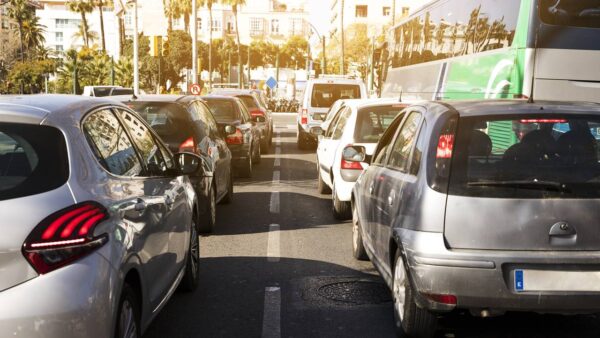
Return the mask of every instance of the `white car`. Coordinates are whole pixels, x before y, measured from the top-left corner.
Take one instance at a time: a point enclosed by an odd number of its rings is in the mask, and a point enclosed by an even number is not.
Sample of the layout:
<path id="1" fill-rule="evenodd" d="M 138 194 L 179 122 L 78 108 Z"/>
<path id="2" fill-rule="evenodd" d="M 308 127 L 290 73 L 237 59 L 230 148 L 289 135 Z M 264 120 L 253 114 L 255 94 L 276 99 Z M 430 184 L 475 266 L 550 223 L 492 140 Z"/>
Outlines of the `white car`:
<path id="1" fill-rule="evenodd" d="M 355 183 L 361 173 L 369 165 L 363 162 L 345 161 L 344 152 L 348 152 L 356 145 L 364 146 L 368 156 L 372 155 L 379 139 L 394 118 L 408 105 L 395 99 L 368 99 L 366 100 L 345 100 L 343 105 L 336 111 L 328 127 L 320 137 L 317 152 L 318 191 L 323 194 L 332 191 L 333 214 L 338 219 L 349 219 L 351 215 L 351 193 Z M 345 154 L 346 158 L 353 154 Z"/>
<path id="2" fill-rule="evenodd" d="M 320 129 L 321 124 L 324 120 L 329 109 L 338 99 L 366 99 L 368 95 L 366 87 L 362 80 L 339 77 L 323 77 L 325 78 L 312 79 L 308 81 L 300 107 L 297 116 L 297 144 L 299 149 L 307 149 L 317 141 L 317 135 L 314 131 Z"/>

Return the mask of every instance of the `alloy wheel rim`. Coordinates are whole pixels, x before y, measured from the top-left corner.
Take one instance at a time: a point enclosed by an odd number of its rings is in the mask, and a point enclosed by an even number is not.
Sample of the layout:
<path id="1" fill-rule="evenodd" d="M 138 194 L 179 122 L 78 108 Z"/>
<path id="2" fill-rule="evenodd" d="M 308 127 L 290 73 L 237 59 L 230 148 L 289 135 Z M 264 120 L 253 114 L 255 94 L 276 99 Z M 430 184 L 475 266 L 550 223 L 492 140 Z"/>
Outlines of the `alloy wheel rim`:
<path id="1" fill-rule="evenodd" d="M 137 328 L 134 314 L 133 307 L 129 300 L 125 299 L 122 305 L 120 318 L 119 321 L 121 337 L 124 338 L 137 338 Z"/>
<path id="2" fill-rule="evenodd" d="M 400 326 L 404 316 L 404 310 L 406 302 L 406 275 L 402 259 L 402 258 L 398 256 L 394 272 L 393 289 L 394 306 L 400 322 L 396 322 L 397 326 Z"/>
<path id="3" fill-rule="evenodd" d="M 197 277 L 199 265 L 199 243 L 198 236 L 196 230 L 196 225 L 194 222 L 192 225 L 192 234 L 190 250 L 191 257 L 192 263 L 192 275 L 195 279 Z"/>

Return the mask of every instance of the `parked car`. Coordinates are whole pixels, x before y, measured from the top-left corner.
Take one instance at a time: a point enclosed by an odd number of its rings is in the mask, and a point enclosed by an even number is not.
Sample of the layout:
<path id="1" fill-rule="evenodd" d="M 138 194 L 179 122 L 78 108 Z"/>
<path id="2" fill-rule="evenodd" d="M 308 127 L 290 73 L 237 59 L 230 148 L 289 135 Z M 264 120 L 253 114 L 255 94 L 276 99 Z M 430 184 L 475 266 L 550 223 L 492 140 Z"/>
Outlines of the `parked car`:
<path id="1" fill-rule="evenodd" d="M 222 96 L 213 95 L 203 97 L 210 108 L 215 118 L 220 125 L 230 125 L 235 127 L 234 133 L 226 137 L 227 144 L 232 154 L 232 162 L 239 175 L 247 178 L 252 177 L 253 165 L 261 162 L 261 149 L 260 145 L 261 133 L 258 123 L 264 122 L 264 117 L 260 116 L 251 116 L 243 102 L 239 98 L 231 96 Z"/>
<path id="2" fill-rule="evenodd" d="M 366 87 L 361 80 L 340 77 L 332 78 L 323 77 L 325 78 L 312 79 L 307 82 L 303 97 L 297 117 L 297 145 L 299 149 L 309 149 L 312 145 L 316 145 L 318 134 L 314 132 L 319 130 L 320 125 L 325 119 L 327 112 L 334 103 L 340 99 L 364 99 L 368 98 Z"/>
<path id="3" fill-rule="evenodd" d="M 507 311 L 531 311 L 545 313 L 591 313 L 600 311 L 599 257 L 600 239 L 598 226 L 600 190 L 600 104 L 545 102 L 528 103 L 516 100 L 426 103 L 408 107 L 391 125 L 381 138 L 369 166 L 357 181 L 353 191 L 353 255 L 361 260 L 369 257 L 392 291 L 397 329 L 401 336 L 432 336 L 438 314 L 461 308 L 479 316 L 499 315 Z M 369 161 L 364 147 L 356 146 L 347 161 Z"/>
<path id="4" fill-rule="evenodd" d="M 186 153 L 172 154 L 142 118 L 125 106 L 110 100 L 61 95 L 30 95 L 0 97 L 0 228 L 3 232 L 0 248 L 0 337 L 139 337 L 178 287 L 193 291 L 199 282 L 199 243 L 196 215 L 198 204 L 192 185 L 186 175 L 197 171 L 201 160 L 197 155 Z"/>
<path id="5" fill-rule="evenodd" d="M 107 96 L 128 95 L 133 95 L 134 93 L 133 88 L 126 88 L 119 86 L 84 86 L 84 90 L 82 95 L 84 96 L 103 97 Z"/>
<path id="6" fill-rule="evenodd" d="M 256 122 L 261 132 L 261 152 L 267 153 L 272 143 L 273 131 L 273 121 L 271 113 L 266 104 L 261 98 L 259 91 L 253 90 L 236 90 L 219 90 L 213 91 L 212 95 L 233 96 L 240 98 L 245 105 L 251 116 L 262 116 L 266 120 L 263 122 Z"/>
<path id="7" fill-rule="evenodd" d="M 216 203 L 230 203 L 233 199 L 233 172 L 231 164 L 232 156 L 225 140 L 228 135 L 224 127 L 219 127 L 209 108 L 203 100 L 191 95 L 141 95 L 137 97 L 126 96 L 114 97 L 139 113 L 169 147 L 172 152 L 193 152 L 202 158 L 205 167 L 196 174 L 190 176 L 198 197 L 200 207 L 199 214 L 200 219 L 199 227 L 200 233 L 210 233 L 216 225 Z"/>
<path id="8" fill-rule="evenodd" d="M 332 193 L 332 209 L 334 216 L 338 219 L 349 219 L 351 215 L 351 194 L 356 180 L 366 166 L 358 162 L 344 160 L 344 156 L 353 151 L 355 146 L 364 146 L 367 156 L 372 154 L 379 138 L 394 119 L 407 105 L 391 99 L 379 99 L 377 100 L 344 100 L 344 104 L 336 111 L 326 131 L 320 139 L 317 151 L 318 191 L 322 193 Z"/>
<path id="9" fill-rule="evenodd" d="M 346 100 L 339 100 L 335 101 L 335 102 L 330 108 L 327 112 L 324 118 L 322 123 L 320 125 L 321 131 L 317 131 L 317 134 L 321 134 L 324 132 L 323 131 L 327 130 L 333 118 L 343 105 L 345 101 Z"/>

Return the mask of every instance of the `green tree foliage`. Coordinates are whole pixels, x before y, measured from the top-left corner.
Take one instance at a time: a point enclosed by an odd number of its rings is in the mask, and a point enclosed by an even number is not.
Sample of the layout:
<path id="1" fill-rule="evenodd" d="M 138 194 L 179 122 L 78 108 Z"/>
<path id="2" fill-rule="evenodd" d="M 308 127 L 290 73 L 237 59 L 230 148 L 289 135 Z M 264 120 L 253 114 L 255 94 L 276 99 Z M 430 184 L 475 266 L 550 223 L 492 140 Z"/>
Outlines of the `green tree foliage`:
<path id="1" fill-rule="evenodd" d="M 46 76 L 54 72 L 55 65 L 53 60 L 33 60 L 35 61 L 19 62 L 15 63 L 8 75 L 8 79 L 4 87 L 4 91 L 11 93 L 19 93 L 23 88 L 23 93 L 28 93 L 30 94 L 43 92 L 45 77 Z"/>
<path id="2" fill-rule="evenodd" d="M 85 47 L 89 47 L 90 42 L 89 35 L 90 30 L 86 15 L 93 11 L 94 5 L 90 0 L 69 0 L 67 5 L 68 9 L 81 15 L 82 22 L 81 33 Z"/>

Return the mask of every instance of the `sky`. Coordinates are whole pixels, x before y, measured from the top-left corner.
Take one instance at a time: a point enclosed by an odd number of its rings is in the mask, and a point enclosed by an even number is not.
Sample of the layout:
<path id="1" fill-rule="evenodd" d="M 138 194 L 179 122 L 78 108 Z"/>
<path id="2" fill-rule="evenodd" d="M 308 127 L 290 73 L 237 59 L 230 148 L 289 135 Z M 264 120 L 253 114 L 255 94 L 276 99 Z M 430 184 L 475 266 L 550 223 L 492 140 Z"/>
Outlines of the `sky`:
<path id="1" fill-rule="evenodd" d="M 309 13 L 309 20 L 316 28 L 320 34 L 324 34 L 328 35 L 329 27 L 330 11 L 329 4 L 330 4 L 329 0 L 306 0 L 307 4 L 307 9 Z"/>

